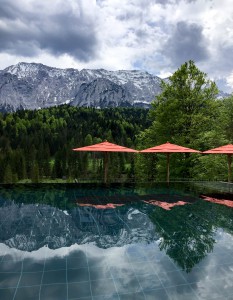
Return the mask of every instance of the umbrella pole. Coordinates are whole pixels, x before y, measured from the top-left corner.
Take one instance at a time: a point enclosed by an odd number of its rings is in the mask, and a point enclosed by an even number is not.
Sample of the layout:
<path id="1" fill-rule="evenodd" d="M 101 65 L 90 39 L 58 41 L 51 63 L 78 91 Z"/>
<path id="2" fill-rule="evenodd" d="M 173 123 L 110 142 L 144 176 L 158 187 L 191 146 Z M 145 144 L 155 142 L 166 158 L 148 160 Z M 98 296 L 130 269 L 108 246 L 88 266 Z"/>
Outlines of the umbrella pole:
<path id="1" fill-rule="evenodd" d="M 230 184 L 231 180 L 231 170 L 232 156 L 231 154 L 228 154 L 228 181 Z"/>
<path id="2" fill-rule="evenodd" d="M 167 183 L 169 183 L 170 173 L 170 153 L 167 153 Z"/>
<path id="3" fill-rule="evenodd" d="M 107 183 L 108 167 L 108 152 L 104 152 L 104 183 Z"/>

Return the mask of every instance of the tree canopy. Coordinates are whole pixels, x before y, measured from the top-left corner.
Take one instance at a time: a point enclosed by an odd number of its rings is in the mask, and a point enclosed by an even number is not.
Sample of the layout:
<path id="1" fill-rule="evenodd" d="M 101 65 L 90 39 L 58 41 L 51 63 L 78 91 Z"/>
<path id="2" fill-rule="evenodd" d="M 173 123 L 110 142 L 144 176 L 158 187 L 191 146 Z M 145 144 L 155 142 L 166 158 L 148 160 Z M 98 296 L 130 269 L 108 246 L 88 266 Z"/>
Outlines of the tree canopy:
<path id="1" fill-rule="evenodd" d="M 0 182 L 9 183 L 27 179 L 33 182 L 37 182 L 42 180 L 52 178 L 52 179 L 61 178 L 73 180 L 76 177 L 78 180 L 92 178 L 101 179 L 102 161 L 100 154 L 74 153 L 71 149 L 100 142 L 107 139 L 120 145 L 124 145 L 130 147 L 136 147 L 135 140 L 136 136 L 140 131 L 145 129 L 150 124 L 147 117 L 148 110 L 137 108 L 111 108 L 101 109 L 72 107 L 67 105 L 61 106 L 32 111 L 28 110 L 21 110 L 14 113 L 0 114 Z M 111 161 L 114 167 L 111 175 L 118 174 L 127 173 L 127 161 L 132 159 L 126 154 L 115 154 Z M 120 164 L 115 162 L 121 160 Z"/>
<path id="2" fill-rule="evenodd" d="M 160 144 L 168 141 L 189 147 L 198 147 L 203 146 L 198 143 L 205 131 L 209 131 L 215 120 L 218 113 L 217 107 L 218 105 L 215 100 L 218 93 L 218 90 L 215 83 L 207 79 L 207 75 L 199 70 L 195 65 L 193 61 L 189 61 L 181 66 L 168 80 L 162 82 L 162 92 L 152 103 L 152 108 L 150 112 L 151 118 L 153 121 L 152 126 L 147 130 L 147 134 L 151 136 L 151 142 Z"/>
<path id="3" fill-rule="evenodd" d="M 217 99 L 218 90 L 216 84 L 212 81 L 208 79 L 206 74 L 198 69 L 193 61 L 185 62 L 168 80 L 162 82 L 162 91 L 152 103 L 152 107 L 150 111 L 150 117 L 153 124 L 140 134 L 139 141 L 142 149 L 146 145 L 150 147 L 170 141 L 169 142 L 203 151 L 225 143 L 231 139 L 231 122 L 232 118 L 227 108 L 232 105 L 232 100 L 227 100 L 223 103 Z M 196 177 L 198 178 L 203 175 L 204 170 L 211 160 L 216 159 L 208 157 L 203 158 L 199 156 L 186 154 L 173 154 L 171 158 L 171 164 L 172 176 L 177 178 Z M 155 168 L 158 174 L 158 178 L 163 179 L 166 172 L 165 167 L 165 161 L 163 155 L 158 155 L 158 157 Z M 142 165 L 147 163 L 148 158 L 143 160 L 140 157 Z M 197 168 L 200 167 L 200 174 Z M 217 158 L 218 162 L 222 158 Z M 220 168 L 221 172 L 225 168 Z"/>

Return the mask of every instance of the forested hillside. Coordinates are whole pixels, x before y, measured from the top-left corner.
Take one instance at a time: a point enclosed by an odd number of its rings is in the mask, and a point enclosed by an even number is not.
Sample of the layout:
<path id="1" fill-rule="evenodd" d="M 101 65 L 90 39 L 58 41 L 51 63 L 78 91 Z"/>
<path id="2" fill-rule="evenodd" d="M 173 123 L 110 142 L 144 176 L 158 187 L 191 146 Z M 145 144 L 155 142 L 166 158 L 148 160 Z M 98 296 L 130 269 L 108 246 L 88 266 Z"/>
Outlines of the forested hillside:
<path id="1" fill-rule="evenodd" d="M 191 60 L 181 66 L 171 77 L 169 81 L 161 83 L 162 92 L 153 102 L 150 110 L 135 108 L 110 108 L 106 109 L 84 108 L 79 108 L 66 105 L 40 110 L 21 110 L 14 113 L 0 114 L 0 183 L 29 182 L 46 182 L 50 180 L 75 181 L 103 180 L 103 153 L 97 153 L 75 152 L 71 149 L 101 142 L 105 140 L 139 150 L 168 142 L 203 151 L 223 145 L 233 143 L 233 96 L 223 99 L 217 99 L 218 90 L 214 82 L 208 80 L 207 75 L 199 70 Z M 166 158 L 164 154 L 111 153 L 109 161 L 109 181 L 126 181 L 135 180 L 145 181 L 166 180 Z M 188 179 L 203 180 L 227 180 L 227 155 L 214 155 L 186 154 L 177 153 L 171 155 L 170 166 L 170 180 Z"/>
<path id="2" fill-rule="evenodd" d="M 34 182 L 59 178 L 72 181 L 76 178 L 77 180 L 94 178 L 101 179 L 102 173 L 102 157 L 101 153 L 78 153 L 71 150 L 74 148 L 100 142 L 105 140 L 129 147 L 135 147 L 135 140 L 140 131 L 148 127 L 150 123 L 148 119 L 148 110 L 136 108 L 111 108 L 107 109 L 79 108 L 64 105 L 52 108 L 30 111 L 32 110 L 22 110 L 14 113 L 0 114 L 0 182 L 7 183 L 16 182 L 28 179 Z M 132 160 L 132 155 L 124 154 L 112 154 L 111 163 L 114 167 L 110 169 L 115 176 L 125 173 L 127 177 L 130 173 L 129 165 L 126 160 Z"/>

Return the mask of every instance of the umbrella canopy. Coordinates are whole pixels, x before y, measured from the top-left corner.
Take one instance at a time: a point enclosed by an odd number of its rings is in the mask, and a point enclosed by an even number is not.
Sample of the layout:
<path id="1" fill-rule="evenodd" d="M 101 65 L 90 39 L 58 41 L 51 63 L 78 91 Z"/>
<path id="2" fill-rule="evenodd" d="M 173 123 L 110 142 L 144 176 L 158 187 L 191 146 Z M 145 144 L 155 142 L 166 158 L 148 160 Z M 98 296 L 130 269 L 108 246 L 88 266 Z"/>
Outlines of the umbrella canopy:
<path id="1" fill-rule="evenodd" d="M 104 160 L 104 171 L 105 169 L 104 176 L 104 181 L 106 184 L 107 180 L 108 164 L 109 152 L 138 152 L 138 151 L 133 149 L 122 146 L 105 141 L 100 143 L 88 146 L 77 148 L 73 149 L 73 151 L 86 151 L 99 152 L 103 152 L 105 153 Z"/>
<path id="2" fill-rule="evenodd" d="M 231 182 L 231 166 L 232 162 L 233 148 L 233 144 L 230 144 L 222 146 L 212 149 L 202 152 L 205 154 L 226 154 L 228 157 L 228 182 Z"/>
<path id="3" fill-rule="evenodd" d="M 167 182 L 169 182 L 170 172 L 170 153 L 200 153 L 200 151 L 185 147 L 180 146 L 175 144 L 172 144 L 168 142 L 167 143 L 156 146 L 140 151 L 142 153 L 165 153 L 167 156 Z"/>

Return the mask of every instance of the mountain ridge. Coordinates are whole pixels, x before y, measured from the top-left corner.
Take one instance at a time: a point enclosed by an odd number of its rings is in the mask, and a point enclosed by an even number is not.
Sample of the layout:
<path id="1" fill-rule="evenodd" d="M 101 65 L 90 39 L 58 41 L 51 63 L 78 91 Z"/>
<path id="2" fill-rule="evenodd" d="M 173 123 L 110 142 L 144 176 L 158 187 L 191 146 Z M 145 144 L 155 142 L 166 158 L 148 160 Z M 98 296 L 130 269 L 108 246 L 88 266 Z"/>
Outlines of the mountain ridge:
<path id="1" fill-rule="evenodd" d="M 69 104 L 76 106 L 88 106 L 102 108 L 106 107 L 129 106 L 149 106 L 151 101 L 161 92 L 160 85 L 162 79 L 147 72 L 136 70 L 126 70 L 110 71 L 103 69 L 84 69 L 80 70 L 71 68 L 63 69 L 50 67 L 42 64 L 21 62 L 15 65 L 10 66 L 0 71 L 0 110 L 13 111 L 21 108 L 26 109 L 36 109 L 58 105 Z"/>
<path id="2" fill-rule="evenodd" d="M 126 244 L 132 244 L 137 242 L 146 243 L 158 240 L 158 237 L 155 232 L 154 225 L 143 210 L 138 210 L 137 207 L 128 207 L 117 209 L 117 215 L 114 209 L 99 210 L 92 207 L 84 207 L 78 206 L 66 211 L 51 206 L 47 204 L 33 203 L 28 203 L 23 205 L 12 201 L 6 202 L 3 201 L 3 205 L 0 209 L 0 217 L 10 215 L 4 224 L 0 229 L 1 236 L 0 241 L 11 248 L 19 249 L 25 251 L 35 251 L 46 245 L 51 249 L 57 249 L 61 247 L 68 247 L 75 244 L 83 244 L 94 243 L 100 248 L 122 247 Z M 50 233 L 49 242 L 46 229 L 50 227 Z M 26 228 L 33 227 L 33 235 Z M 16 231 L 13 224 L 16 222 L 19 224 Z M 121 221 L 119 223 L 119 216 Z"/>
<path id="3" fill-rule="evenodd" d="M 47 66 L 42 64 L 21 62 L 15 65 L 12 65 L 0 71 L 0 111 L 6 112 L 13 111 L 20 109 L 37 109 L 66 104 L 77 106 L 102 108 L 109 107 L 142 107 L 149 108 L 151 102 L 161 91 L 161 85 L 162 79 L 145 71 L 135 70 L 123 70 L 111 71 L 103 69 L 84 69 L 80 70 L 72 68 L 63 69 Z M 220 99 L 227 95 L 226 93 L 221 92 L 219 95 Z"/>

